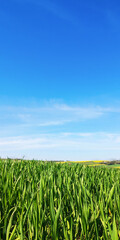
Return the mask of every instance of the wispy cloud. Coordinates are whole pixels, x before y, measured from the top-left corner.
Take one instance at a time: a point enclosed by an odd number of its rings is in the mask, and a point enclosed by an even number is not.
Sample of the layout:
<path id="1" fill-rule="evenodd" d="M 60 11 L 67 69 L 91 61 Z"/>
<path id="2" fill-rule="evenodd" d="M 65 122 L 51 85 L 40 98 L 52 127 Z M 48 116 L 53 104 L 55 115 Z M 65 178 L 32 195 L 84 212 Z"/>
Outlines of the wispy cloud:
<path id="1" fill-rule="evenodd" d="M 27 2 L 27 4 L 31 4 L 40 8 L 44 9 L 57 17 L 61 19 L 66 20 L 70 22 L 74 22 L 75 20 L 75 16 L 72 16 L 74 15 L 69 13 L 67 8 L 65 8 L 64 4 L 59 1 L 52 0 L 54 1 L 48 0 L 12 0 L 20 4 L 22 3 L 23 4 Z"/>
<path id="2" fill-rule="evenodd" d="M 28 158 L 59 159 L 71 159 L 76 160 L 102 158 L 117 158 L 120 153 L 120 132 L 116 133 L 108 131 L 103 131 L 102 126 L 99 128 L 99 124 L 102 119 L 104 124 L 104 119 L 108 122 L 110 122 L 111 117 L 115 116 L 120 117 L 120 109 L 115 107 L 89 106 L 84 107 L 77 105 L 70 105 L 62 103 L 58 103 L 54 101 L 46 104 L 42 104 L 40 107 L 36 106 L 25 107 L 5 106 L 0 106 L 0 156 L 5 156 L 20 157 L 24 155 Z M 80 131 L 79 133 L 79 127 L 76 128 L 76 124 L 81 125 L 83 124 L 86 123 L 86 130 Z M 89 124 L 91 122 L 97 126 L 97 133 L 96 130 L 90 131 Z"/>
<path id="3" fill-rule="evenodd" d="M 0 107 L 0 114 L 1 112 L 0 119 L 0 123 L 2 127 L 10 125 L 15 125 L 28 127 L 33 126 L 40 126 L 42 127 L 60 125 L 66 124 L 72 122 L 76 122 L 85 121 L 91 119 L 96 119 L 101 117 L 105 115 L 105 114 L 114 113 L 119 113 L 120 109 L 114 108 L 106 108 L 98 106 L 94 107 L 90 107 L 72 106 L 64 104 L 60 104 L 54 103 L 56 104 L 52 104 L 44 105 L 40 107 L 14 107 L 8 106 Z"/>
<path id="4" fill-rule="evenodd" d="M 114 30 L 116 30 L 114 31 L 119 30 L 120 26 L 119 22 L 120 24 L 120 20 L 119 11 L 120 10 L 118 6 L 118 8 L 116 8 L 116 4 L 113 4 L 112 2 L 112 6 L 110 2 L 109 4 L 105 4 L 103 3 L 103 4 L 101 2 L 97 3 L 96 1 L 96 3 L 94 2 L 93 6 L 92 4 L 92 9 L 93 9 L 97 12 L 101 14 L 104 19 L 104 20 L 110 27 L 112 31 Z M 104 7 L 103 6 L 103 5 L 104 4 Z"/>
<path id="5" fill-rule="evenodd" d="M 34 1 L 34 3 L 36 3 L 38 5 L 43 7 L 53 14 L 62 19 L 68 20 L 71 21 L 72 17 L 67 11 L 67 9 L 63 8 L 64 7 L 60 5 L 60 2 L 53 1 L 47 0 L 41 0 L 39 1 Z"/>
<path id="6" fill-rule="evenodd" d="M 9 156 L 13 157 L 16 153 L 16 157 L 21 157 L 25 154 L 26 158 L 30 158 L 30 159 L 34 158 L 53 159 L 53 160 L 57 159 L 61 159 L 80 160 L 103 159 L 119 158 L 120 150 L 120 134 L 109 133 L 103 132 L 89 133 L 69 133 L 65 133 L 53 134 L 41 134 L 38 136 L 23 136 L 4 138 L 0 138 L 0 153 L 3 158 Z"/>

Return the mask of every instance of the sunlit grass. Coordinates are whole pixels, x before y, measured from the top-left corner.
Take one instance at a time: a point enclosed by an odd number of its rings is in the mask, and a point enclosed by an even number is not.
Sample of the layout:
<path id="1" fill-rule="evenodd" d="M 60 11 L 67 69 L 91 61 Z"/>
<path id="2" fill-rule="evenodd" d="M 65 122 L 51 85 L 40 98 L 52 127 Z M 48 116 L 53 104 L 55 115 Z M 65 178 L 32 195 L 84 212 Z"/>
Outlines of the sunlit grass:
<path id="1" fill-rule="evenodd" d="M 57 164 L 53 162 L 31 161 L 16 161 L 8 160 L 4 161 L 0 160 L 0 240 L 58 240 L 118 240 L 120 225 L 120 173 L 118 168 L 107 168 L 99 166 L 93 167 L 76 163 Z"/>

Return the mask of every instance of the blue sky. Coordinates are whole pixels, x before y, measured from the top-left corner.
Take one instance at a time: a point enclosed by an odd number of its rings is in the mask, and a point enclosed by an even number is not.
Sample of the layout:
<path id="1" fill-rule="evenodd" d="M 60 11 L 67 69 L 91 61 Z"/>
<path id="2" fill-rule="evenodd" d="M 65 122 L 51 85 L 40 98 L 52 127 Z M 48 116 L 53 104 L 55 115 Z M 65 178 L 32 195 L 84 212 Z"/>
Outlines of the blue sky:
<path id="1" fill-rule="evenodd" d="M 76 0 L 65 1 L 49 0 L 5 0 L 0 2 L 0 108 L 0 157 L 22 157 L 40 159 L 65 159 L 76 160 L 107 159 L 120 158 L 120 69 L 120 5 L 119 1 L 103 0 L 80 1 Z"/>

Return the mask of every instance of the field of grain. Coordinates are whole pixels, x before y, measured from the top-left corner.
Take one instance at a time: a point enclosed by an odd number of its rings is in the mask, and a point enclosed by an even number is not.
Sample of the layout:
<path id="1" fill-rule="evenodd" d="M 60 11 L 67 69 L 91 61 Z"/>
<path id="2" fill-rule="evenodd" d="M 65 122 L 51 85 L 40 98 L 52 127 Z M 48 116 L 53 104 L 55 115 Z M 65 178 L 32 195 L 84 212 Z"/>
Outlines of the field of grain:
<path id="1" fill-rule="evenodd" d="M 78 163 L 72 163 L 58 164 L 50 162 L 34 161 L 24 161 L 0 160 L 0 240 L 38 240 L 83 240 L 116 240 L 120 239 L 120 170 L 112 168 L 84 166 Z"/>

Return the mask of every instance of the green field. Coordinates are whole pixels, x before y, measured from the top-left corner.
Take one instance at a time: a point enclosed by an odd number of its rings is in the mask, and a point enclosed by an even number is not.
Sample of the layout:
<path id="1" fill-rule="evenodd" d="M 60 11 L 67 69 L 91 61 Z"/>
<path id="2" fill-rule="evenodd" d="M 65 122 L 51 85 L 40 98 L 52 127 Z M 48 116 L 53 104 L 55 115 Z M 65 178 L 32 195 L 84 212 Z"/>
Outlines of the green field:
<path id="1" fill-rule="evenodd" d="M 44 240 L 93 240 L 101 239 L 106 240 L 115 240 L 120 239 L 120 170 L 118 169 L 98 166 L 96 167 L 84 166 L 78 163 L 67 163 L 61 164 L 50 162 L 34 161 L 0 160 L 0 240 L 38 240 L 46 239 Z"/>

